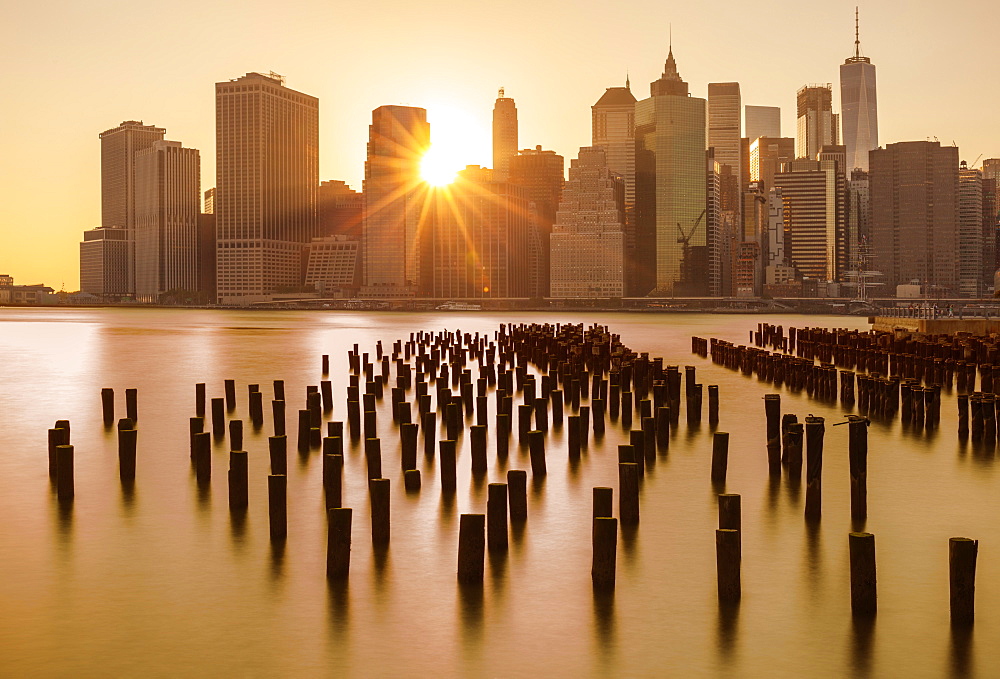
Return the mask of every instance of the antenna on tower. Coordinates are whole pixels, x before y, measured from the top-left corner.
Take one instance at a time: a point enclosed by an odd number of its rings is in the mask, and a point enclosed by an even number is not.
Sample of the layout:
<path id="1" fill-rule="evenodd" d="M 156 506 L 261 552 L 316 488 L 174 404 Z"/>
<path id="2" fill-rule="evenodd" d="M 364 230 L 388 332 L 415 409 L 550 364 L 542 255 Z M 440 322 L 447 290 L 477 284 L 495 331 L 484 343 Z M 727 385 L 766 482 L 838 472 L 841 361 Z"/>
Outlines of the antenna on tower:
<path id="1" fill-rule="evenodd" d="M 855 48 L 856 46 L 855 56 L 856 58 L 860 57 L 860 53 L 859 26 L 859 9 L 856 5 L 856 33 Z"/>

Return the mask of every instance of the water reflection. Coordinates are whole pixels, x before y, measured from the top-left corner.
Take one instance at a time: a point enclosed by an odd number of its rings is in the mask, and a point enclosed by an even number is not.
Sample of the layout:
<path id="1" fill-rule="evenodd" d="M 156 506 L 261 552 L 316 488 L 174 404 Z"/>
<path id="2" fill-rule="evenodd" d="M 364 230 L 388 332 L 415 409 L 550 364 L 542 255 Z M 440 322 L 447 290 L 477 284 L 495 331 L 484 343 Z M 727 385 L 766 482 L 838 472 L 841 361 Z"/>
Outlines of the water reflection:
<path id="1" fill-rule="evenodd" d="M 269 541 L 270 549 L 270 574 L 271 580 L 276 582 L 283 579 L 284 571 L 285 552 L 287 541 L 285 537 L 274 537 Z"/>
<path id="2" fill-rule="evenodd" d="M 875 616 L 854 616 L 852 620 L 851 635 L 851 659 L 853 674 L 860 677 L 870 676 L 872 663 L 875 622 Z"/>
<path id="3" fill-rule="evenodd" d="M 457 583 L 463 653 L 473 661 L 479 656 L 482 639 L 484 612 L 484 588 L 482 583 Z"/>
<path id="4" fill-rule="evenodd" d="M 614 589 L 594 588 L 592 600 L 593 628 L 595 644 L 599 652 L 599 657 L 605 671 L 599 674 L 603 676 L 614 676 L 616 668 L 616 658 L 618 645 L 615 606 L 615 594 Z"/>
<path id="5" fill-rule="evenodd" d="M 951 675 L 955 677 L 972 677 L 971 659 L 973 636 L 973 626 L 953 625 L 951 629 L 951 644 L 950 653 Z"/>
<path id="6" fill-rule="evenodd" d="M 740 602 L 724 602 L 720 601 L 718 605 L 716 626 L 717 640 L 717 648 L 724 663 L 728 665 L 733 661 L 731 657 L 736 643 L 738 630 L 738 622 L 740 607 Z"/>

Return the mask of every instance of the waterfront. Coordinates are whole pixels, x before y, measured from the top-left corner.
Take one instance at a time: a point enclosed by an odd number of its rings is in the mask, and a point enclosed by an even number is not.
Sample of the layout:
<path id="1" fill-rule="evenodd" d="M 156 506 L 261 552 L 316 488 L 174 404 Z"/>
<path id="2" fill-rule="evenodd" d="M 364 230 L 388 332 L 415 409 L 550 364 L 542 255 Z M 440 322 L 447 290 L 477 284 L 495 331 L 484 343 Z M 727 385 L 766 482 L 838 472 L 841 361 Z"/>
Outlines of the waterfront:
<path id="1" fill-rule="evenodd" d="M 899 421 L 870 427 L 868 530 L 877 536 L 879 613 L 874 625 L 854 625 L 850 613 L 847 549 L 849 522 L 847 427 L 832 427 L 845 411 L 781 389 L 783 412 L 827 416 L 822 522 L 815 530 L 805 527 L 802 491 L 767 478 L 762 395 L 773 388 L 690 354 L 690 335 L 743 342 L 760 321 L 802 326 L 868 328 L 863 317 L 591 313 L 400 313 L 1 309 L 0 469 L 1 555 L 0 675 L 122 675 L 535 676 L 906 676 L 987 675 L 1000 655 L 988 642 L 1000 629 L 996 513 L 1000 509 L 994 456 L 957 443 L 954 394 L 943 397 L 941 428 L 917 435 L 903 432 Z M 698 366 L 699 382 L 721 387 L 720 430 L 732 433 L 727 490 L 743 496 L 743 600 L 737 609 L 719 610 L 715 582 L 716 494 L 708 478 L 712 431 L 706 421 L 694 432 L 681 419 L 669 450 L 644 477 L 641 526 L 619 541 L 618 584 L 613 598 L 594 596 L 590 583 L 590 488 L 617 484 L 617 425 L 574 466 L 559 452 L 564 430 L 553 434 L 544 486 L 529 490 L 529 519 L 504 558 L 489 558 L 481 594 L 458 588 L 454 578 L 458 515 L 485 508 L 486 482 L 472 483 L 466 449 L 459 456 L 458 490 L 453 505 L 442 501 L 433 463 L 418 457 L 425 480 L 419 495 L 403 492 L 392 419 L 380 417 L 386 476 L 392 480 L 393 543 L 383 559 L 371 549 L 363 455 L 355 448 L 345 455 L 345 506 L 355 507 L 350 584 L 328 588 L 324 573 L 326 535 L 318 454 L 289 453 L 289 537 L 283 551 L 272 551 L 267 532 L 266 489 L 268 416 L 260 433 L 247 428 L 251 481 L 247 523 L 233 524 L 226 501 L 226 446 L 216 445 L 211 495 L 199 497 L 189 463 L 187 418 L 194 413 L 194 383 L 207 382 L 210 396 L 221 396 L 223 379 L 236 379 L 240 417 L 246 419 L 246 384 L 259 383 L 269 401 L 271 380 L 284 378 L 291 412 L 303 405 L 306 385 L 319 384 L 321 353 L 331 354 L 336 419 L 345 419 L 346 351 L 355 342 L 365 351 L 420 330 L 493 333 L 500 322 L 602 322 L 632 348 L 673 364 Z M 139 388 L 139 455 L 135 495 L 121 493 L 114 435 L 101 426 L 100 388 Z M 949 626 L 947 538 L 960 535 L 981 539 L 974 633 L 954 639 Z M 56 419 L 71 419 L 76 450 L 76 497 L 71 513 L 61 513 L 48 486 L 45 433 Z M 489 482 L 509 468 L 527 469 L 527 453 L 514 446 L 505 466 L 490 453 Z"/>

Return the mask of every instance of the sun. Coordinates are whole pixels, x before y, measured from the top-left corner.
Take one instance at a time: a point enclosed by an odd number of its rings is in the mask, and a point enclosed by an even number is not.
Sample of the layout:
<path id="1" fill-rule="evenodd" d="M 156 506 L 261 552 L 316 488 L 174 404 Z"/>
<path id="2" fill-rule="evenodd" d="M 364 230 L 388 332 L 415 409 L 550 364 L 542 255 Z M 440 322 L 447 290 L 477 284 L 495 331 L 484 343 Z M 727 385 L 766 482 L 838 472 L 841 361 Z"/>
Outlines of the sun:
<path id="1" fill-rule="evenodd" d="M 426 107 L 431 134 L 431 145 L 423 157 L 421 164 L 421 175 L 424 180 L 434 186 L 444 186 L 453 182 L 458 172 L 471 164 L 488 165 L 491 152 L 491 137 L 483 122 L 455 103 L 442 101 L 429 103 Z"/>

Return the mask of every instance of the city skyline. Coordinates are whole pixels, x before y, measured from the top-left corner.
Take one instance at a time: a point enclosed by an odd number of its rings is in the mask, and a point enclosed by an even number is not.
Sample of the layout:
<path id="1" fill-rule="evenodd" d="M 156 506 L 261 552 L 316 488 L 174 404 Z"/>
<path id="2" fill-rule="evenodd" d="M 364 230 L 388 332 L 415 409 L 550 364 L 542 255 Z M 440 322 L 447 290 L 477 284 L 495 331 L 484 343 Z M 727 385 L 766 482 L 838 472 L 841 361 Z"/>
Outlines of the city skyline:
<path id="1" fill-rule="evenodd" d="M 834 83 L 834 109 L 840 111 L 837 68 L 853 53 L 854 4 L 822 9 L 780 3 L 773 8 L 785 50 L 756 50 L 754 60 L 742 59 L 739 41 L 748 39 L 737 20 L 723 24 L 688 8 L 644 9 L 659 22 L 632 21 L 627 14 L 609 30 L 607 47 L 584 62 L 564 53 L 573 30 L 528 59 L 500 59 L 475 56 L 483 46 L 507 44 L 511 50 L 527 50 L 525 34 L 503 40 L 499 33 L 509 19 L 491 28 L 498 32 L 476 41 L 461 33 L 458 18 L 436 26 L 446 8 L 429 12 L 412 30 L 416 33 L 378 57 L 345 29 L 342 44 L 320 46 L 314 24 L 331 18 L 328 12 L 309 18 L 302 7 L 288 15 L 287 24 L 301 31 L 299 43 L 285 36 L 266 43 L 240 40 L 241 19 L 233 19 L 217 38 L 224 55 L 191 64 L 175 52 L 176 36 L 108 43 L 106 49 L 84 54 L 71 68 L 49 55 L 31 74 L 5 74 L 4 79 L 32 103 L 0 112 L 5 129 L 30 129 L 59 122 L 60 135 L 29 146 L 16 134 L 2 167 L 4 186 L 21 199 L 0 206 L 0 232 L 7 254 L 5 265 L 16 278 L 77 288 L 76 233 L 101 224 L 96 132 L 131 119 L 166 128 L 170 137 L 202 153 L 202 190 L 211 188 L 215 156 L 212 84 L 248 71 L 273 69 L 288 77 L 289 87 L 320 98 L 320 180 L 341 179 L 360 189 L 367 127 L 373 108 L 398 103 L 426 107 L 432 129 L 464 129 L 466 164 L 491 165 L 490 114 L 498 86 L 518 102 L 521 148 L 542 145 L 570 158 L 590 142 L 590 108 L 607 87 L 620 86 L 628 72 L 634 84 L 648 82 L 657 76 L 668 42 L 665 23 L 674 22 L 674 44 L 694 96 L 706 96 L 708 82 L 740 82 L 744 104 L 782 107 L 782 129 L 794 130 L 794 92 L 806 82 Z M 974 29 L 990 23 L 982 10 L 972 19 L 950 17 L 945 27 L 932 18 L 930 5 L 915 5 L 907 16 L 907 30 L 896 33 L 898 22 L 890 7 L 877 3 L 860 7 L 863 52 L 879 65 L 879 134 L 881 144 L 938 137 L 944 145 L 956 141 L 964 159 L 995 156 L 1000 148 L 1000 131 L 993 120 L 992 92 L 972 99 L 971 79 L 945 78 L 983 50 L 984 64 L 988 51 Z M 54 55 L 79 47 L 64 16 L 46 34 Z M 911 116 L 906 111 L 912 92 L 929 77 L 935 77 L 937 97 Z M 376 4 L 335 25 L 361 28 L 379 10 Z M 604 26 L 593 17 L 574 16 L 561 26 L 583 33 L 588 26 Z M 962 51 L 930 48 L 941 40 L 962 34 Z M 20 49 L 29 56 L 38 49 L 15 35 L 3 49 Z M 523 18 L 549 16 L 553 8 L 521 5 Z M 30 20 L 37 10 L 16 7 L 12 24 Z M 325 55 L 343 58 L 353 45 L 365 61 L 330 61 Z M 58 97 L 73 97 L 78 103 L 69 119 Z M 810 23 L 824 27 L 819 36 L 793 29 Z M 209 36 L 200 29 L 184 28 L 184 36 Z M 133 61 L 127 66 L 112 59 L 127 52 Z M 58 151 L 63 162 L 52 165 L 50 156 Z M 210 2 L 203 10 L 213 16 L 219 13 Z M 975 106 L 954 106 L 954 101 L 975 102 Z M 173 15 L 164 20 L 167 28 L 175 27 Z M 49 255 L 43 259 L 32 255 L 41 249 Z M 34 206 L 47 205 L 42 215 Z"/>

